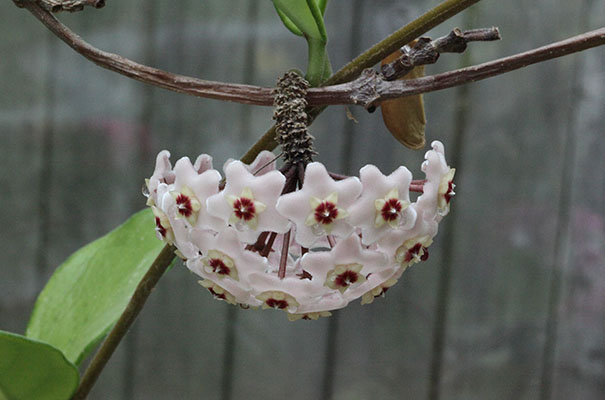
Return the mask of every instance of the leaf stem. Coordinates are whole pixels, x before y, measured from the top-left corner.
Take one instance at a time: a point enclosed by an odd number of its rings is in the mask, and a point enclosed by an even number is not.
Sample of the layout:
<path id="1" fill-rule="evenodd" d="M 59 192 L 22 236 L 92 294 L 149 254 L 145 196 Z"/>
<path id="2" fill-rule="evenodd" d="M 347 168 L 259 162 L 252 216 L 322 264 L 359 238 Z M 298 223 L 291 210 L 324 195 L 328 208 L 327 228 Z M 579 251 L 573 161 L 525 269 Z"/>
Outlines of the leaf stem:
<path id="1" fill-rule="evenodd" d="M 307 5 L 315 22 L 321 38 L 319 39 L 311 37 L 305 36 L 308 46 L 308 62 L 306 78 L 312 87 L 316 87 L 332 73 L 325 69 L 331 70 L 326 48 L 327 42 L 327 35 L 321 10 L 315 0 L 306 0 Z"/>
<path id="2" fill-rule="evenodd" d="M 309 37 L 307 38 L 308 50 L 308 61 L 307 72 L 305 77 L 311 87 L 318 87 L 324 79 L 327 55 L 326 48 L 326 42 L 323 40 L 319 40 Z"/>

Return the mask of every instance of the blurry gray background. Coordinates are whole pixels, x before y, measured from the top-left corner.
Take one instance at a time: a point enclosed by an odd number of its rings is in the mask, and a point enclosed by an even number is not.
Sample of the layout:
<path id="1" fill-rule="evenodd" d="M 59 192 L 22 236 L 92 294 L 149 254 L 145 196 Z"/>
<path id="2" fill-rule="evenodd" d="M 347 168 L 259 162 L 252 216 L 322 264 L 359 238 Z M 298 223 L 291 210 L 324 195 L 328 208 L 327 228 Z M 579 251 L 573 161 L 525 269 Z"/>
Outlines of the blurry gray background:
<path id="1" fill-rule="evenodd" d="M 448 160 L 457 170 L 457 193 L 450 216 L 443 222 L 428 261 L 409 269 L 385 298 L 363 308 L 357 301 L 327 320 L 290 323 L 282 312 L 242 310 L 214 300 L 181 265 L 165 276 L 105 371 L 90 398 L 102 399 L 602 399 L 605 390 L 605 51 L 601 48 L 541 64 L 478 83 L 425 95 L 428 140 L 443 140 Z M 8 2 L 3 3 L 0 27 L 0 293 L 0 329 L 23 333 L 35 298 L 56 267 L 73 251 L 112 229 L 145 204 L 140 192 L 144 177 L 152 174 L 156 152 L 166 148 L 176 158 L 208 152 L 219 166 L 229 157 L 239 157 L 271 124 L 271 109 L 193 98 L 144 85 L 94 66 L 54 37 L 28 13 Z M 168 70 L 207 79 L 272 86 L 278 76 L 291 67 L 305 68 L 306 43 L 283 28 L 268 0 L 211 1 L 111 0 L 104 9 L 60 15 L 60 19 L 95 46 Z M 472 44 L 465 55 L 445 55 L 426 71 L 431 74 L 512 54 L 599 27 L 605 19 L 605 2 L 596 0 L 486 0 L 430 32 L 434 38 L 454 28 L 501 27 L 502 42 Z M 372 162 L 388 173 L 403 162 L 418 178 L 423 152 L 404 149 L 387 132 L 378 114 L 351 107 L 358 124 L 346 119 L 345 107 L 331 107 L 311 126 L 322 160 L 333 171 L 356 174 L 361 166 Z M 397 28 L 439 3 L 435 0 L 381 1 L 331 0 L 326 15 L 331 58 L 335 69 Z"/>

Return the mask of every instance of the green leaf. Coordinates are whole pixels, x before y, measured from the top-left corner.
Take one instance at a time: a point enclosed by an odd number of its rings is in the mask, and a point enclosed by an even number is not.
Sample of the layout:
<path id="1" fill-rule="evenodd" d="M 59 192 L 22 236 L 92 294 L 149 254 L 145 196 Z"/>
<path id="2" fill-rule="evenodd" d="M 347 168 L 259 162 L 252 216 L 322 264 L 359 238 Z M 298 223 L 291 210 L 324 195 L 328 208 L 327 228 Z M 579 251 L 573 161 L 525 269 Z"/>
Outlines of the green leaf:
<path id="1" fill-rule="evenodd" d="M 327 7 L 328 0 L 316 0 L 318 6 L 321 12 L 322 16 L 324 15 L 326 7 Z"/>
<path id="2" fill-rule="evenodd" d="M 137 285 L 163 247 L 163 243 L 155 238 L 154 221 L 150 208 L 136 214 L 115 230 L 80 249 L 68 258 L 56 271 L 37 299 L 26 333 L 27 337 L 38 339 L 48 343 L 60 349 L 70 361 L 79 364 L 82 360 L 113 326 L 126 306 Z"/>
<path id="3" fill-rule="evenodd" d="M 0 331 L 0 400 L 68 400 L 76 389 L 79 381 L 79 376 L 77 368 L 65 358 L 61 351 L 48 344 L 27 338 L 23 336 L 3 331 Z"/>
<path id="4" fill-rule="evenodd" d="M 324 23 L 323 12 L 319 7 L 316 0 L 306 0 L 309 9 L 315 21 L 317 28 L 319 31 L 320 36 L 324 43 L 327 43 L 327 34 Z"/>
<path id="5" fill-rule="evenodd" d="M 331 75 L 331 68 L 326 49 L 327 39 L 327 35 L 323 19 L 323 15 L 327 4 L 327 0 L 272 0 L 277 12 L 285 26 L 295 34 L 304 36 L 308 44 L 308 64 L 305 77 L 310 83 L 312 87 L 318 86 L 324 79 Z"/>
<path id="6" fill-rule="evenodd" d="M 296 35 L 303 36 L 303 33 L 297 26 L 274 2 L 274 6 L 276 10 L 278 15 L 282 21 L 286 28 Z M 323 14 L 324 15 L 328 0 L 308 0 L 314 2 L 313 8 L 310 7 L 312 12 L 315 7 L 320 13 L 323 18 Z M 323 19 L 321 21 L 321 26 L 323 26 Z M 306 14 L 306 11 L 303 12 Z M 320 27 L 320 31 L 322 30 Z"/>
<path id="7" fill-rule="evenodd" d="M 319 40 L 325 40 L 313 14 L 306 0 L 272 0 L 276 9 L 282 14 L 301 32 L 307 37 Z M 314 0 L 310 2 L 317 6 Z"/>
<path id="8" fill-rule="evenodd" d="M 276 7 L 276 10 L 279 16 L 286 28 L 296 35 L 301 36 L 303 36 L 303 33 L 280 9 Z"/>

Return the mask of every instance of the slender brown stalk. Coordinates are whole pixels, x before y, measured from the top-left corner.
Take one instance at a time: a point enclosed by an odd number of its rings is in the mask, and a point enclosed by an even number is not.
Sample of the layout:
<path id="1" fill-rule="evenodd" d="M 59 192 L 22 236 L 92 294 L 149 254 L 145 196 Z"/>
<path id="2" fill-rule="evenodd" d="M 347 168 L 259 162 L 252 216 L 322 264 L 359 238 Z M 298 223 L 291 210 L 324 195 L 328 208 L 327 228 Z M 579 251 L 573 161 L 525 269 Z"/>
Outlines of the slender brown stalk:
<path id="1" fill-rule="evenodd" d="M 95 383 L 101 372 L 122 339 L 140 312 L 148 297 L 157 283 L 168 267 L 173 259 L 175 248 L 170 245 L 166 245 L 161 251 L 154 261 L 151 266 L 138 285 L 134 293 L 124 311 L 103 343 L 85 372 L 81 380 L 78 388 L 71 400 L 80 400 L 85 399 Z"/>
<path id="2" fill-rule="evenodd" d="M 288 251 L 290 243 L 291 229 L 283 236 L 282 250 L 281 248 L 280 264 L 278 274 L 279 279 L 285 279 L 287 261 L 288 255 Z"/>
<path id="3" fill-rule="evenodd" d="M 273 245 L 277 235 L 277 233 L 273 232 L 271 232 L 268 240 L 264 248 L 261 250 L 259 254 L 264 257 L 268 256 L 272 250 Z"/>

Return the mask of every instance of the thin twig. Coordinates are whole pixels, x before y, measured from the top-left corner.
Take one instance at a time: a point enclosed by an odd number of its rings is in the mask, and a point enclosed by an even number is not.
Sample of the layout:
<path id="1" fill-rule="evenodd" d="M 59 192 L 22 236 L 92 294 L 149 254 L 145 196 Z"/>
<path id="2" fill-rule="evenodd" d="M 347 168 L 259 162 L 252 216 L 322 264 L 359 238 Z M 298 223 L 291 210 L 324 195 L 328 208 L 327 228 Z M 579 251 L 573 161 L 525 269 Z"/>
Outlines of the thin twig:
<path id="1" fill-rule="evenodd" d="M 86 398 L 100 374 L 106 364 L 122 339 L 140 312 L 148 297 L 157 283 L 172 261 L 174 257 L 175 248 L 170 245 L 166 245 L 156 258 L 151 266 L 138 285 L 127 306 L 89 365 L 84 374 L 81 380 L 78 388 L 71 400 L 81 400 Z"/>
<path id="2" fill-rule="evenodd" d="M 415 41 L 413 45 L 406 45 L 400 49 L 400 56 L 395 60 L 389 63 L 382 65 L 380 70 L 385 80 L 389 81 L 394 80 L 406 74 L 417 66 L 432 64 L 436 62 L 439 58 L 441 53 L 461 53 L 465 51 L 469 42 L 476 41 L 492 41 L 501 39 L 499 31 L 496 27 L 484 29 L 476 29 L 468 31 L 462 31 L 457 28 L 453 29 L 449 34 L 434 40 L 427 37 L 422 37 Z"/>
<path id="3" fill-rule="evenodd" d="M 375 70 L 368 69 L 355 81 L 345 84 L 332 86 L 319 89 L 308 89 L 308 99 L 310 104 L 345 104 L 349 102 L 369 108 L 384 100 L 440 90 L 484 79 L 522 68 L 526 66 L 599 46 L 605 44 L 605 28 L 601 28 L 532 50 L 481 64 L 440 74 L 415 79 L 395 81 L 385 81 Z"/>

